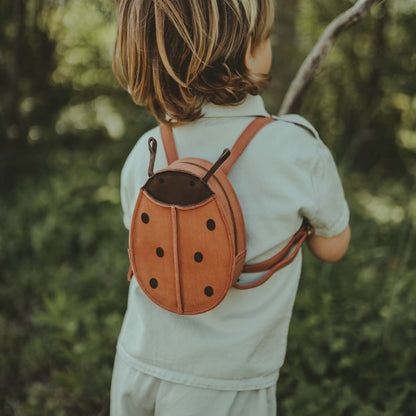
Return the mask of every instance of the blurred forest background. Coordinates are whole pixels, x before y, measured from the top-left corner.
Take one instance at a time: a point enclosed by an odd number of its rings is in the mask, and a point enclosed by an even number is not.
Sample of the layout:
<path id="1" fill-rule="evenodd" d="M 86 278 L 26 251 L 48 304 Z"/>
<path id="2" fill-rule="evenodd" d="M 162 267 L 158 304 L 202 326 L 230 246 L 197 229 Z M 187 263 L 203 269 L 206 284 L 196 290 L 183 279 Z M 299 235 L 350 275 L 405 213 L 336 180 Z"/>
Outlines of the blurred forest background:
<path id="1" fill-rule="evenodd" d="M 136 106 L 114 80 L 110 64 L 115 31 L 114 3 L 110 0 L 2 0 L 0 4 L 0 415 L 106 415 L 115 345 L 126 306 L 127 232 L 123 227 L 119 195 L 119 177 L 124 160 L 142 132 L 156 124 L 153 118 Z M 277 388 L 279 414 L 285 416 L 416 416 L 416 190 L 416 2 L 412 0 L 388 0 L 374 8 L 370 14 L 342 35 L 309 86 L 297 111 L 315 125 L 336 158 L 351 208 L 352 244 L 347 257 L 337 264 L 319 263 L 305 250 L 304 270 L 289 335 L 288 354 Z M 354 2 L 349 0 L 277 0 L 277 21 L 272 37 L 274 51 L 273 80 L 264 96 L 268 110 L 275 114 L 292 77 L 328 22 Z"/>

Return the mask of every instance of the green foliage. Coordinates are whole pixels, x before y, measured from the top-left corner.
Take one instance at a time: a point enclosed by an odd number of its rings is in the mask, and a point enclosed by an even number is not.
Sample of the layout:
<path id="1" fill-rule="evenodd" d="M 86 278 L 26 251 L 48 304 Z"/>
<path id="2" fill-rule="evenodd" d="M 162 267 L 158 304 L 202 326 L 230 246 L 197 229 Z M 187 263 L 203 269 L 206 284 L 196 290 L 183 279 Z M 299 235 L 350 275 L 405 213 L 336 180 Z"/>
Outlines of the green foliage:
<path id="1" fill-rule="evenodd" d="M 415 275 L 416 263 L 407 250 L 414 250 L 414 227 L 406 220 L 398 224 L 383 225 L 364 216 L 359 202 L 352 199 L 351 204 L 352 210 L 353 238 L 351 247 L 345 259 L 335 265 L 322 264 L 309 256 L 305 259 L 303 278 L 297 299 L 289 339 L 287 358 L 278 386 L 278 396 L 282 415 L 311 415 L 322 414 L 341 415 L 410 415 L 416 413 L 416 402 L 413 398 L 416 386 L 412 369 L 415 365 L 416 355 L 412 346 L 416 340 L 416 307 L 414 300 L 416 293 Z"/>
<path id="2" fill-rule="evenodd" d="M 0 263 L 4 271 L 0 295 L 2 310 L 0 337 L 9 341 L 2 345 L 2 391 L 16 391 L 22 395 L 21 387 L 25 385 L 25 404 L 13 403 L 21 397 L 10 399 L 14 407 L 23 414 L 88 414 L 92 408 L 106 405 L 102 394 L 108 390 L 116 336 L 120 327 L 126 294 L 125 275 L 128 264 L 125 255 L 127 236 L 122 226 L 118 195 L 119 170 L 106 172 L 112 161 L 110 156 L 117 144 L 104 142 L 92 157 L 85 158 L 85 149 L 75 151 L 64 149 L 56 153 L 55 165 L 40 183 L 28 177 L 0 208 L 1 216 L 8 219 L 2 228 Z M 13 357 L 12 362 L 4 357 Z"/>
<path id="3" fill-rule="evenodd" d="M 0 415 L 62 415 L 107 414 L 110 380 L 116 341 L 126 304 L 127 234 L 122 224 L 119 196 L 119 177 L 122 164 L 140 134 L 156 122 L 143 109 L 137 108 L 111 77 L 111 55 L 114 32 L 114 3 L 102 0 L 92 2 L 27 0 L 0 3 L 0 77 L 8 81 L 0 85 L 0 191 Z M 305 251 L 304 270 L 289 335 L 287 357 L 277 388 L 279 414 L 287 416 L 329 415 L 334 416 L 407 416 L 416 414 L 416 354 L 415 257 L 416 221 L 415 170 L 416 56 L 410 47 L 416 42 L 414 27 L 416 5 L 410 0 L 381 3 L 370 15 L 341 36 L 303 98 L 299 111 L 314 123 L 338 160 L 352 214 L 353 241 L 347 257 L 337 264 L 322 264 Z M 289 1 L 278 1 L 278 21 L 273 38 L 274 56 L 273 81 L 265 95 L 267 107 L 275 113 L 292 76 L 326 25 L 336 15 L 351 5 L 352 1 L 309 0 Z"/>

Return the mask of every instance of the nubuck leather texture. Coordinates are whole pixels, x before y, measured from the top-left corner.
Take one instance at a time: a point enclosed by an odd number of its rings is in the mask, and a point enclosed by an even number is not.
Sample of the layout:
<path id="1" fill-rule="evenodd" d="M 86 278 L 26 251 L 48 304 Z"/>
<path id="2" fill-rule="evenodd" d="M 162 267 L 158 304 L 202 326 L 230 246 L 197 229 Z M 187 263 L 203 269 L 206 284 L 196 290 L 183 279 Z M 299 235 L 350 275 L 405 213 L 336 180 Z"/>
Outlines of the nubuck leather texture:
<path id="1" fill-rule="evenodd" d="M 161 125 L 161 135 L 169 167 L 153 173 L 157 144 L 154 138 L 149 139 L 150 162 L 148 172 L 149 178 L 141 189 L 133 213 L 129 237 L 129 251 L 130 265 L 128 280 L 134 275 L 143 292 L 160 307 L 177 314 L 192 315 L 206 312 L 214 308 L 224 299 L 231 287 L 246 289 L 256 287 L 268 280 L 274 272 L 293 261 L 306 237 L 313 232 L 313 228 L 305 221 L 283 250 L 269 260 L 257 264 L 245 265 L 246 249 L 246 235 L 243 214 L 236 194 L 227 176 L 232 166 L 259 130 L 275 119 L 260 116 L 249 124 L 230 150 L 226 148 L 214 164 L 206 160 L 192 157 L 178 159 L 172 129 L 166 125 Z M 267 271 L 266 275 L 255 283 L 244 285 L 237 283 L 241 272 Z"/>

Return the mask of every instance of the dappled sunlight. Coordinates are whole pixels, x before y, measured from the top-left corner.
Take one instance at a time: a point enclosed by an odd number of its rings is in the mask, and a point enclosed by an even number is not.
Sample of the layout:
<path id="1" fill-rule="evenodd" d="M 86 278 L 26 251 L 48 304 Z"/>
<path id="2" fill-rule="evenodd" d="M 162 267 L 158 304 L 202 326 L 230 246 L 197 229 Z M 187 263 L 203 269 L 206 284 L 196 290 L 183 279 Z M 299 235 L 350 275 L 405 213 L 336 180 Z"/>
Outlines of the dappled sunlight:
<path id="1" fill-rule="evenodd" d="M 55 127 L 58 134 L 73 133 L 84 130 L 96 129 L 100 127 L 104 127 L 111 138 L 116 139 L 120 139 L 124 134 L 126 129 L 124 120 L 114 107 L 114 105 L 109 97 L 105 96 L 99 96 L 94 100 L 66 107 L 61 112 Z"/>
<path id="2" fill-rule="evenodd" d="M 120 204 L 119 176 L 119 173 L 115 171 L 111 171 L 107 176 L 107 183 L 96 190 L 94 194 L 94 200 L 98 202 L 109 202 L 118 205 Z"/>
<path id="3" fill-rule="evenodd" d="M 410 14 L 414 13 L 416 9 L 416 5 L 414 0 L 395 0 L 391 5 L 393 10 L 395 13 Z"/>
<path id="4" fill-rule="evenodd" d="M 117 188 L 106 185 L 97 189 L 97 190 L 94 194 L 94 199 L 98 202 L 103 202 L 105 201 L 110 202 L 114 204 L 119 204 L 120 202 L 119 189 Z"/>
<path id="5" fill-rule="evenodd" d="M 55 84 L 71 83 L 76 90 L 78 90 L 97 85 L 114 85 L 115 81 L 112 75 L 111 60 L 115 31 L 114 10 L 111 3 L 106 5 L 107 11 L 103 13 L 102 7 L 97 7 L 97 2 L 69 2 L 57 8 L 51 19 L 50 26 L 50 35 L 57 43 L 56 54 L 58 58 L 58 64 L 52 75 L 52 79 Z"/>
<path id="6" fill-rule="evenodd" d="M 402 147 L 406 149 L 411 151 L 416 152 L 416 131 L 409 130 L 405 129 L 400 129 L 398 132 L 397 136 L 398 144 Z"/>
<path id="7" fill-rule="evenodd" d="M 41 138 L 42 134 L 42 128 L 39 126 L 35 125 L 30 128 L 28 134 L 28 138 L 29 142 L 36 142 Z"/>
<path id="8" fill-rule="evenodd" d="M 402 206 L 394 202 L 392 198 L 385 194 L 379 195 L 375 195 L 365 190 L 361 190 L 356 193 L 355 197 L 361 206 L 365 211 L 366 215 L 370 217 L 377 222 L 381 224 L 386 224 L 390 223 L 397 224 L 401 223 L 405 218 L 405 208 Z"/>
<path id="9" fill-rule="evenodd" d="M 401 112 L 402 123 L 396 134 L 396 141 L 398 145 L 404 149 L 412 152 L 416 152 L 416 96 L 413 96 L 402 93 L 397 93 L 392 96 L 392 101 L 395 108 Z"/>
<path id="10" fill-rule="evenodd" d="M 29 114 L 35 109 L 36 105 L 36 101 L 35 97 L 29 96 L 23 99 L 20 104 L 20 109 L 22 113 L 22 114 L 27 115 Z"/>

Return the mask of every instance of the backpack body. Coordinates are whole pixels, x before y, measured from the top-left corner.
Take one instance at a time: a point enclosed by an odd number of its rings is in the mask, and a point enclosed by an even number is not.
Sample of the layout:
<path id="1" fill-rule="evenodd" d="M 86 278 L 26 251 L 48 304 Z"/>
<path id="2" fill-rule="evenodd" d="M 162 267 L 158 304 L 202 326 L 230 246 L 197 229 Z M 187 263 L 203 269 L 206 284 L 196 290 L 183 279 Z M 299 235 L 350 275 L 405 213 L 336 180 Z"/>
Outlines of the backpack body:
<path id="1" fill-rule="evenodd" d="M 205 312 L 217 306 L 224 298 L 231 286 L 235 283 L 243 269 L 246 251 L 246 240 L 244 222 L 239 202 L 227 177 L 221 170 L 217 170 L 206 183 L 201 179 L 213 164 L 204 160 L 193 158 L 186 158 L 174 162 L 166 169 L 162 170 L 151 176 L 141 190 L 133 213 L 129 253 L 134 273 L 141 288 L 151 300 L 169 311 L 180 314 L 196 314 Z"/>
<path id="2" fill-rule="evenodd" d="M 215 163 L 197 158 L 178 159 L 171 129 L 161 125 L 162 138 L 169 166 L 153 174 L 153 168 L 157 146 L 155 138 L 149 138 L 150 163 L 148 180 L 140 190 L 133 214 L 129 237 L 129 249 L 130 267 L 128 278 L 134 275 L 144 293 L 154 302 L 170 312 L 187 315 L 204 313 L 216 307 L 225 297 L 231 287 L 246 289 L 260 285 L 277 270 L 293 261 L 303 241 L 311 231 L 311 227 L 305 223 L 283 250 L 271 259 L 255 265 L 244 266 L 246 254 L 246 234 L 242 211 L 236 194 L 227 176 L 232 166 L 259 129 L 275 119 L 261 117 L 256 119 L 249 125 L 230 150 L 226 149 Z M 256 272 L 270 270 L 260 281 L 250 285 L 242 286 L 237 283 L 241 272 Z"/>

